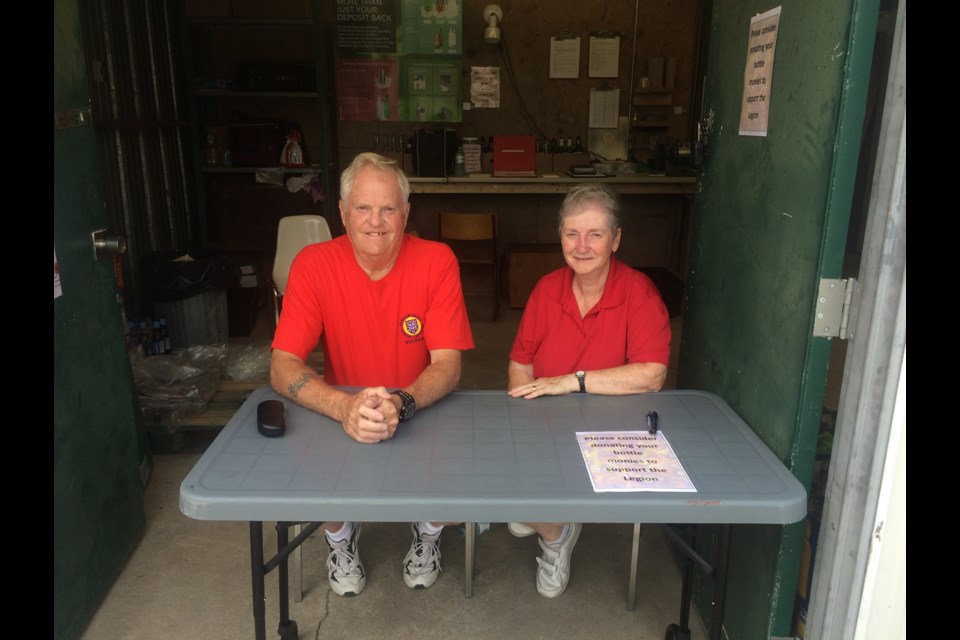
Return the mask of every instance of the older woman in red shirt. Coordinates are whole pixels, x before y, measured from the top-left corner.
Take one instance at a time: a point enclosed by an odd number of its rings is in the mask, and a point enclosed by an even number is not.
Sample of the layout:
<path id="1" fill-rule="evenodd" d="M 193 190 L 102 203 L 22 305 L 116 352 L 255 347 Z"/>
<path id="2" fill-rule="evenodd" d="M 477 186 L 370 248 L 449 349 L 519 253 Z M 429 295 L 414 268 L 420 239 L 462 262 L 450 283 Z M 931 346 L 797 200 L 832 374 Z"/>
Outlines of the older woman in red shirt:
<path id="1" fill-rule="evenodd" d="M 528 299 L 509 358 L 507 391 L 511 397 L 533 398 L 571 393 L 619 395 L 659 391 L 665 382 L 670 353 L 671 329 L 667 310 L 654 283 L 645 275 L 618 261 L 614 255 L 620 245 L 619 198 L 616 192 L 600 182 L 578 185 L 569 191 L 559 211 L 560 244 L 567 265 L 542 277 Z M 571 554 L 581 531 L 580 523 L 509 523 L 510 532 L 519 536 L 539 533 L 543 555 L 538 561 L 537 589 L 543 596 L 552 598 L 561 595 L 569 582 Z"/>

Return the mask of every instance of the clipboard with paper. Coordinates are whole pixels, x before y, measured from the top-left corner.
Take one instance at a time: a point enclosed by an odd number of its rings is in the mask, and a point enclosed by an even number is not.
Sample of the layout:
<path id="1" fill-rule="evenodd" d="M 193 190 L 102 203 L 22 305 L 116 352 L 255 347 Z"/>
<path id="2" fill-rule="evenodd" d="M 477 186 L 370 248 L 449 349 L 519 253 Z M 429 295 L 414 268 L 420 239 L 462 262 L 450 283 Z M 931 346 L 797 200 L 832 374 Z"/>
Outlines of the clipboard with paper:
<path id="1" fill-rule="evenodd" d="M 589 46 L 589 78 L 614 78 L 619 77 L 619 63 L 620 35 L 605 30 L 590 35 Z"/>

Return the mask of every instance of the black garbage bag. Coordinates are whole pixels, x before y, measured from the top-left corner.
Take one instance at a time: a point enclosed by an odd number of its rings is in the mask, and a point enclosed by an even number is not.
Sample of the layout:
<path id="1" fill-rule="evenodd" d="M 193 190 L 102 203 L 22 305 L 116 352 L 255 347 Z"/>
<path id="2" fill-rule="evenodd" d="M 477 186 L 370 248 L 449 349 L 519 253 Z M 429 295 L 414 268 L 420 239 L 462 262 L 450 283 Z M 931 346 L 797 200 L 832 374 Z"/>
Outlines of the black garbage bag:
<path id="1" fill-rule="evenodd" d="M 208 290 L 221 289 L 238 286 L 240 282 L 241 272 L 239 260 L 219 250 L 208 249 L 202 250 L 159 252 L 145 258 L 144 272 L 148 289 L 154 302 L 168 302 L 186 299 Z"/>

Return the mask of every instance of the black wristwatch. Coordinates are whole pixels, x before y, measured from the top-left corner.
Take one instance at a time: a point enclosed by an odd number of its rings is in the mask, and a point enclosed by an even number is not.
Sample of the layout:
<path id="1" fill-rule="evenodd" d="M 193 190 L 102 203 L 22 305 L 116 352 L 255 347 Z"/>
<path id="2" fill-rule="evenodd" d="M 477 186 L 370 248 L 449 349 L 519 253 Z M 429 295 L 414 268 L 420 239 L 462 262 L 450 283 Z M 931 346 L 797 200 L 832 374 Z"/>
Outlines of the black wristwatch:
<path id="1" fill-rule="evenodd" d="M 416 402 L 413 396 L 409 393 L 401 389 L 399 389 L 391 392 L 391 393 L 399 396 L 402 402 L 399 412 L 399 421 L 404 422 L 412 418 L 416 411 Z"/>
<path id="2" fill-rule="evenodd" d="M 579 383 L 579 393 L 586 393 L 585 384 L 585 378 L 586 372 L 582 370 L 575 372 L 575 375 Z"/>

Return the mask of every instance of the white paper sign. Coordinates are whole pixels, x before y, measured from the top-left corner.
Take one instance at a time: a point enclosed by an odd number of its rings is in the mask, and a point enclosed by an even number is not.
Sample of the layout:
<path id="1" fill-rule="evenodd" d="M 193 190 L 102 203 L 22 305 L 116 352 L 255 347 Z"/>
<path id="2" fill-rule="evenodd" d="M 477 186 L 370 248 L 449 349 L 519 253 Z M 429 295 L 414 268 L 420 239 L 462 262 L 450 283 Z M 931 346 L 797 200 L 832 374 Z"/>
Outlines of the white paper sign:
<path id="1" fill-rule="evenodd" d="M 595 492 L 619 492 L 642 491 L 671 492 L 695 492 L 696 489 L 662 431 L 652 434 L 645 430 L 638 431 L 577 432 L 576 436 Z"/>
<path id="2" fill-rule="evenodd" d="M 769 111 L 776 43 L 781 11 L 781 6 L 751 18 L 743 88 L 743 98 L 740 121 L 739 134 L 747 136 L 767 136 Z"/>

